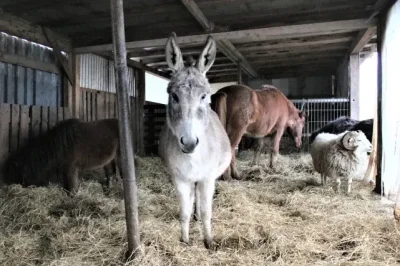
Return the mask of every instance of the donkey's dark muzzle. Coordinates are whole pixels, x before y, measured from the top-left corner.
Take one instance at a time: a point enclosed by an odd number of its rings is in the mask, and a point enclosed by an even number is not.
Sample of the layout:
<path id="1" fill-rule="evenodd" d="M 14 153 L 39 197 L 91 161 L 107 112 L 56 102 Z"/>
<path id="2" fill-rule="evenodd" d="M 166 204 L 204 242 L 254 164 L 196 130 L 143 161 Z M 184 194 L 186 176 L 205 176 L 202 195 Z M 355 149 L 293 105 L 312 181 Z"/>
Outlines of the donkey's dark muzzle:
<path id="1" fill-rule="evenodd" d="M 197 138 L 193 141 L 183 141 L 183 138 L 181 138 L 181 149 L 183 153 L 193 153 L 199 142 L 199 139 Z"/>

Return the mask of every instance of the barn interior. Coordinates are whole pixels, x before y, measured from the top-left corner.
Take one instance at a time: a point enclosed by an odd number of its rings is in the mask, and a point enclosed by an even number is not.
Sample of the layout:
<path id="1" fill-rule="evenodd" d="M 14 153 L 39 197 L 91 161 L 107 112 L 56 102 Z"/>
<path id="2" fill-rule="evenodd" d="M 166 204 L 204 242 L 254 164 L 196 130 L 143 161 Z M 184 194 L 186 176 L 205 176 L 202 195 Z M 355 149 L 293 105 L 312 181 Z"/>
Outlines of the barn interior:
<path id="1" fill-rule="evenodd" d="M 368 194 L 372 189 L 360 186 L 360 191 L 349 197 L 336 195 L 327 188 L 318 188 L 308 153 L 309 147 L 308 138 L 312 132 L 343 115 L 358 120 L 373 118 L 378 120 L 377 140 L 378 158 L 375 191 L 393 204 L 399 185 L 398 151 L 392 143 L 398 138 L 399 117 L 388 110 L 398 107 L 393 99 L 398 78 L 390 69 L 394 69 L 399 58 L 395 48 L 399 43 L 400 2 L 392 0 L 276 0 L 270 1 L 248 0 L 144 0 L 127 1 L 123 3 L 128 73 L 128 92 L 130 101 L 133 144 L 139 171 L 139 214 L 143 217 L 144 243 L 149 255 L 141 258 L 141 265 L 194 265 L 200 261 L 210 264 L 218 263 L 218 254 L 225 265 L 259 265 L 265 261 L 279 265 L 320 263 L 329 265 L 354 261 L 363 264 L 396 263 L 400 261 L 399 235 L 390 219 L 387 206 L 380 203 L 381 198 Z M 232 223 L 216 226 L 220 250 L 209 258 L 198 242 L 189 248 L 178 246 L 178 208 L 170 185 L 164 187 L 159 184 L 166 173 L 158 167 L 157 150 L 159 135 L 166 116 L 165 102 L 154 102 L 150 96 L 165 94 L 166 86 L 171 74 L 165 59 L 165 42 L 172 32 L 176 32 L 183 55 L 197 58 L 208 36 L 212 35 L 217 43 L 217 57 L 207 76 L 214 92 L 228 84 L 244 84 L 255 90 L 264 84 L 272 84 L 282 91 L 298 108 L 305 106 L 308 116 L 304 131 L 303 154 L 293 154 L 293 144 L 285 139 L 282 144 L 283 157 L 279 171 L 268 170 L 267 155 L 261 167 L 253 167 L 243 138 L 238 156 L 241 171 L 247 176 L 243 182 L 223 183 L 216 188 L 222 198 L 217 203 L 217 221 L 232 219 Z M 4 176 L 5 165 L 8 157 L 35 137 L 46 132 L 60 121 L 73 117 L 86 121 L 118 117 L 114 49 L 109 0 L 76 0 L 66 1 L 0 0 L 0 185 Z M 39 264 L 64 263 L 70 265 L 74 258 L 81 264 L 109 264 L 122 265 L 124 233 L 124 211 L 119 189 L 110 201 L 91 181 L 85 181 L 80 197 L 71 201 L 63 196 L 60 188 L 28 190 L 20 187 L 3 186 L 0 193 L 0 213 L 7 221 L 0 229 L 1 239 L 11 238 L 8 248 L 0 248 L 0 262 L 5 265 L 29 264 L 36 259 Z M 299 231 L 300 226 L 311 229 L 314 222 L 323 233 L 323 224 L 327 223 L 332 233 L 324 240 L 322 235 L 307 237 Z M 376 230 L 376 235 L 362 235 L 350 213 L 364 214 L 359 226 Z M 322 215 L 329 209 L 319 203 L 334 204 L 332 222 Z M 235 220 L 233 213 L 244 217 L 258 212 L 260 216 L 251 221 Z M 68 236 L 62 218 L 73 224 L 70 240 L 56 240 Z M 25 254 L 25 258 L 18 260 L 18 251 L 24 248 L 25 243 L 36 243 Z M 371 72 L 363 72 L 363 63 L 373 57 Z M 19 197 L 33 202 L 24 207 L 14 203 Z M 94 247 L 78 254 L 80 242 Z M 334 228 L 334 222 L 349 227 L 341 233 Z M 79 227 L 90 232 L 79 242 Z M 155 226 L 167 228 L 172 232 L 172 239 Z M 289 227 L 299 234 L 293 238 L 287 237 Z M 308 251 L 298 248 L 302 240 L 306 239 Z M 46 233 L 39 224 L 52 224 Z M 248 209 L 236 202 L 239 198 L 247 203 Z M 159 83 L 150 80 L 149 74 L 163 81 Z M 90 179 L 104 174 L 96 172 L 88 175 Z M 110 231 L 104 224 L 111 221 L 114 225 Z M 20 222 L 19 226 L 11 226 L 12 219 Z M 36 216 L 23 216 L 26 212 L 38 213 Z M 263 188 L 270 193 L 271 197 L 263 196 Z M 148 204 L 154 213 L 145 209 L 142 204 Z M 333 241 L 336 245 L 329 246 L 323 241 Z M 381 246 L 383 253 L 372 255 Z M 346 215 L 339 207 L 342 202 L 345 207 Z M 267 213 L 273 208 L 275 219 Z M 288 228 L 277 226 L 287 222 Z M 229 231 L 235 223 L 241 225 Z M 272 219 L 268 226 L 263 220 Z M 99 220 L 90 220 L 94 214 Z M 254 195 L 245 190 L 246 185 Z M 371 80 L 364 77 L 374 75 Z M 39 206 L 46 206 L 41 212 Z"/>

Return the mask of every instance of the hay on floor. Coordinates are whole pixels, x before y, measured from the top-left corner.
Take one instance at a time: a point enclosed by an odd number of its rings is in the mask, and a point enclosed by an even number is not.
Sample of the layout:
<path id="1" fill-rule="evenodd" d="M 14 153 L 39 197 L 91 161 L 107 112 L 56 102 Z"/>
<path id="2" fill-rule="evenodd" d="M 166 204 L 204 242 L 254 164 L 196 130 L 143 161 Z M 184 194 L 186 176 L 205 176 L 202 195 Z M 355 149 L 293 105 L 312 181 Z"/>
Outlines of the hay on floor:
<path id="1" fill-rule="evenodd" d="M 321 188 L 319 176 L 313 173 L 310 156 L 306 153 L 280 157 L 275 171 L 268 168 L 268 161 L 264 158 L 260 167 L 250 165 L 252 153 L 240 153 L 238 165 L 246 180 L 228 182 L 218 181 L 213 211 L 213 233 L 217 247 L 215 251 L 208 251 L 203 247 L 201 224 L 191 221 L 190 234 L 192 245 L 187 247 L 179 242 L 180 230 L 178 206 L 173 187 L 158 158 L 137 158 L 141 238 L 144 255 L 126 265 L 321 265 L 394 265 L 400 263 L 400 235 L 393 219 L 393 208 L 381 205 L 379 197 L 371 194 L 371 188 L 355 182 L 352 195 L 334 194 L 333 183 Z M 0 189 L 0 265 L 125 265 L 123 258 L 127 247 L 124 208 L 120 184 L 115 185 L 109 196 L 104 196 L 100 183 L 88 180 L 84 182 L 77 197 L 69 199 L 59 186 L 35 188 L 21 188 L 18 184 Z M 89 178 L 102 178 L 102 171 L 85 176 Z"/>

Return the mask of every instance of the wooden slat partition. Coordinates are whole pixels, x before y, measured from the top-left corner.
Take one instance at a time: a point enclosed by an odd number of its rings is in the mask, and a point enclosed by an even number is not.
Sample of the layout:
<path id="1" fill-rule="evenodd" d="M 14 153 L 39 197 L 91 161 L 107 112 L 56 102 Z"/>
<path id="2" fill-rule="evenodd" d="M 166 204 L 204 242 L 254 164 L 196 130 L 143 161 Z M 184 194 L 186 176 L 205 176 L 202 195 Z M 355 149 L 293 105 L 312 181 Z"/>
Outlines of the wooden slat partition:
<path id="1" fill-rule="evenodd" d="M 37 136 L 42 133 L 44 133 L 55 125 L 60 121 L 72 117 L 70 108 L 54 107 L 28 106 L 26 105 L 4 104 L 0 104 L 0 184 L 4 179 L 4 171 L 5 164 L 10 154 L 23 146 L 28 142 L 30 138 Z"/>

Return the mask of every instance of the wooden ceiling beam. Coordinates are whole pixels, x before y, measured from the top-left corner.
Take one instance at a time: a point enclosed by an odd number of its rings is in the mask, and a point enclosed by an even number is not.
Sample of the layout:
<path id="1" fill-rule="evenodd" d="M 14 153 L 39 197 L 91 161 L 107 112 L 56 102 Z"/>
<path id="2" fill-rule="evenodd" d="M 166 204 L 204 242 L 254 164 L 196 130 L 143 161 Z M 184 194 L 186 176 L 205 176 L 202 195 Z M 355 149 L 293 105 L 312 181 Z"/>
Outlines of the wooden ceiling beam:
<path id="1" fill-rule="evenodd" d="M 325 22 L 305 24 L 284 26 L 262 28 L 254 29 L 233 31 L 214 33 L 211 34 L 215 40 L 220 40 L 225 39 L 229 40 L 234 44 L 271 40 L 275 40 L 322 35 L 329 35 L 355 31 L 361 30 L 376 25 L 377 21 L 376 19 L 371 19 L 368 23 L 363 19 L 352 19 L 354 20 L 349 20 Z M 168 39 L 166 38 L 157 39 L 127 42 L 126 46 L 128 50 L 130 49 L 154 47 L 163 47 Z M 198 35 L 181 36 L 177 38 L 178 44 L 200 44 L 205 42 L 209 34 L 200 34 Z M 106 51 L 110 51 L 114 48 L 112 44 L 106 44 L 102 45 L 75 48 L 74 51 L 78 53 L 85 53 Z"/>
<path id="2" fill-rule="evenodd" d="M 252 58 L 257 58 L 269 56 L 270 57 L 300 55 L 308 54 L 312 54 L 324 52 L 326 53 L 337 52 L 342 52 L 344 55 L 347 51 L 349 46 L 348 44 L 342 44 L 344 45 L 322 46 L 312 47 L 300 49 L 288 50 L 277 50 L 273 51 L 267 50 L 263 50 L 255 52 L 250 53 L 246 53 L 245 55 L 250 61 L 251 59 Z"/>
<path id="3" fill-rule="evenodd" d="M 32 24 L 29 22 L 9 14 L 5 12 L 0 8 L 0 31 L 12 35 L 40 44 L 51 47 L 51 45 L 44 34 L 42 27 Z M 72 50 L 72 44 L 71 40 L 51 30 L 47 29 L 51 34 L 57 41 L 57 43 L 61 50 L 68 52 Z"/>
<path id="4" fill-rule="evenodd" d="M 353 41 L 349 49 L 349 54 L 356 54 L 360 52 L 361 52 L 365 45 L 369 43 L 369 42 L 377 32 L 377 27 L 371 27 L 360 31 L 357 36 Z"/>
<path id="5" fill-rule="evenodd" d="M 225 54 L 225 56 L 232 60 L 232 62 L 239 64 L 239 61 L 241 67 L 252 77 L 256 77 L 258 76 L 257 72 L 251 65 L 235 47 L 229 40 L 225 39 L 216 39 L 217 48 Z M 198 6 L 193 0 L 180 0 L 183 4 L 192 15 L 198 22 L 206 32 L 210 32 L 213 30 L 214 24 L 208 20 L 204 14 Z"/>

